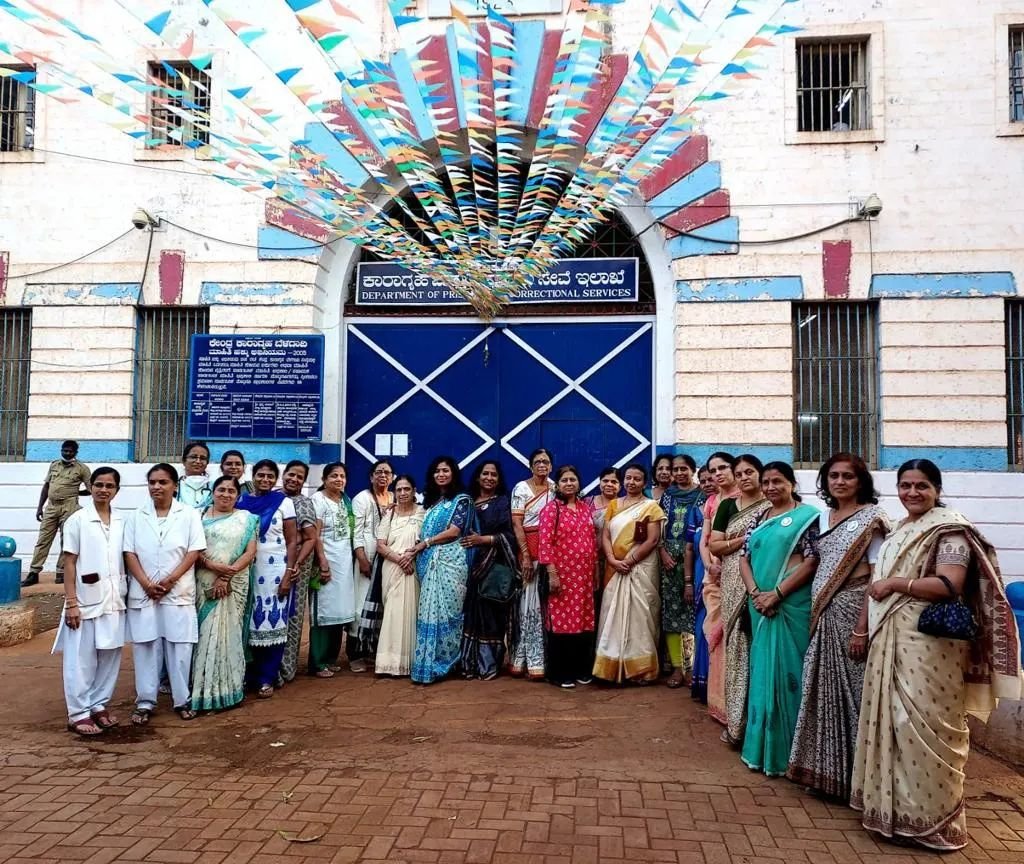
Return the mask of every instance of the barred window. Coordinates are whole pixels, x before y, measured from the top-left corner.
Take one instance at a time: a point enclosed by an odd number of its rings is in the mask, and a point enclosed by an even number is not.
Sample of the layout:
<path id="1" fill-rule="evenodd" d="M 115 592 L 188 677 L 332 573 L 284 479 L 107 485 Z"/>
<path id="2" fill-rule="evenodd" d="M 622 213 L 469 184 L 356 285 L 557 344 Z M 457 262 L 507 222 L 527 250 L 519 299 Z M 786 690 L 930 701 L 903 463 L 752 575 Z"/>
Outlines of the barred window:
<path id="1" fill-rule="evenodd" d="M 838 39 L 802 40 L 797 43 L 797 84 L 798 132 L 834 132 L 865 130 L 872 128 L 868 82 L 869 78 L 869 37 Z"/>
<path id="2" fill-rule="evenodd" d="M 1024 26 L 1009 28 L 1009 106 L 1011 122 L 1024 122 Z"/>
<path id="3" fill-rule="evenodd" d="M 835 452 L 846 451 L 860 455 L 870 465 L 877 460 L 877 306 L 869 302 L 827 302 L 793 304 L 794 360 L 794 461 L 798 467 L 816 468 Z"/>
<path id="4" fill-rule="evenodd" d="M 14 152 L 34 149 L 36 91 L 27 85 L 35 80 L 35 69 L 30 66 L 0 66 L 0 152 Z"/>
<path id="5" fill-rule="evenodd" d="M 23 460 L 25 455 L 27 432 L 31 336 L 31 309 L 6 308 L 0 310 L 0 458 L 7 460 Z"/>
<path id="6" fill-rule="evenodd" d="M 202 70 L 187 62 L 156 61 L 148 64 L 150 83 L 160 88 L 149 95 L 150 137 L 147 143 L 151 147 L 164 145 L 181 146 L 194 148 L 210 143 L 211 79 L 208 69 Z"/>
<path id="7" fill-rule="evenodd" d="M 1024 301 L 1017 299 L 1009 299 L 1006 305 L 1006 323 L 1005 327 L 1006 351 L 1008 465 L 1019 470 L 1024 470 Z"/>
<path id="8" fill-rule="evenodd" d="M 185 441 L 189 394 L 189 363 L 192 335 L 208 333 L 209 324 L 208 307 L 139 307 L 137 327 L 135 417 L 135 456 L 138 461 L 178 461 Z"/>

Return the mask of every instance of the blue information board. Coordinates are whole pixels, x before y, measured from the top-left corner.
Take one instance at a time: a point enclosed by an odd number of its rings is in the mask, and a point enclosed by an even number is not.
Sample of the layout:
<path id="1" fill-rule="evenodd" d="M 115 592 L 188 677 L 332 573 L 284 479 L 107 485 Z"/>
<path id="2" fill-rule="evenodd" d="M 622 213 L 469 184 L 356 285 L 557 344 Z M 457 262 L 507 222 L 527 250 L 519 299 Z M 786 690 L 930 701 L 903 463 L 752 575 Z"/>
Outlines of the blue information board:
<path id="1" fill-rule="evenodd" d="M 196 335 L 191 338 L 189 438 L 216 440 L 320 441 L 322 434 L 324 339 L 322 335 Z"/>
<path id="2" fill-rule="evenodd" d="M 634 302 L 638 299 L 638 258 L 584 258 L 559 260 L 548 272 L 532 280 L 510 299 L 511 304 L 542 303 L 611 303 Z M 416 273 L 395 263 L 360 263 L 357 268 L 355 302 L 361 305 L 419 305 L 424 306 L 467 305 L 467 301 L 427 273 Z"/>

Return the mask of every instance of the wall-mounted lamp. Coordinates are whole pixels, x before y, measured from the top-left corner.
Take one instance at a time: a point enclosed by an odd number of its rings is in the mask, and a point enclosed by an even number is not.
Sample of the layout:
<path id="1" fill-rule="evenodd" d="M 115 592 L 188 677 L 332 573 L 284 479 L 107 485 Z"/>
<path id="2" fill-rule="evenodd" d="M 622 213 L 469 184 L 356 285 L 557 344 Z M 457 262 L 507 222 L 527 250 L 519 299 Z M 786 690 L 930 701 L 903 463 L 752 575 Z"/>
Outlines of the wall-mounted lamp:
<path id="1" fill-rule="evenodd" d="M 862 219 L 870 219 L 877 218 L 883 210 L 883 202 L 877 194 L 871 193 L 863 202 L 860 206 L 857 213 L 858 217 Z"/>

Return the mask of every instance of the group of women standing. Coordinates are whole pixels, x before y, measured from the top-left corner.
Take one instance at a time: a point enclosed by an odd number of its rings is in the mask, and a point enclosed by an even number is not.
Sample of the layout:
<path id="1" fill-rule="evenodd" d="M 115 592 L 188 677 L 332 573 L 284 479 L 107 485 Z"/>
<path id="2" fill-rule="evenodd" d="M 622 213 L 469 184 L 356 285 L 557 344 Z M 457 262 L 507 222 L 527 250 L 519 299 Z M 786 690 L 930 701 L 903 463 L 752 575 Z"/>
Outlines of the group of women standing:
<path id="1" fill-rule="evenodd" d="M 967 843 L 963 788 L 968 749 L 967 712 L 986 719 L 997 697 L 1021 698 L 1020 641 L 1006 598 L 994 550 L 966 518 L 941 504 L 942 474 L 930 460 L 907 461 L 897 472 L 897 491 L 908 516 L 894 528 L 878 502 L 871 474 L 862 460 L 851 453 L 837 453 L 820 468 L 817 487 L 827 506 L 823 512 L 801 501 L 791 465 L 719 452 L 705 466 L 716 487 L 701 509 L 702 524 L 690 533 L 697 590 L 695 696 L 706 700 L 710 715 L 724 725 L 722 737 L 751 769 L 786 777 L 825 797 L 845 801 L 862 812 L 866 829 L 938 850 L 960 849 Z"/>
<path id="2" fill-rule="evenodd" d="M 570 688 L 593 681 L 650 683 L 665 671 L 668 687 L 689 686 L 751 769 L 787 777 L 827 797 L 851 802 L 868 829 L 936 849 L 960 849 L 966 842 L 962 779 L 968 752 L 967 712 L 986 718 L 998 697 L 1021 698 L 1020 641 L 992 548 L 966 518 L 941 504 L 942 474 L 929 460 L 908 461 L 897 472 L 897 491 L 908 516 L 894 528 L 878 502 L 871 474 L 859 456 L 839 452 L 820 468 L 817 485 L 824 511 L 802 502 L 791 465 L 716 452 L 699 471 L 689 456 L 659 457 L 651 474 L 640 464 L 601 471 L 596 495 L 584 499 L 580 473 L 541 448 L 529 455 L 530 476 L 509 489 L 500 464 L 485 459 L 464 488 L 458 463 L 445 455 L 431 461 L 418 505 L 415 480 L 380 460 L 371 467 L 369 488 L 349 499 L 345 465 L 328 464 L 316 494 L 304 497 L 308 465 L 290 462 L 279 481 L 277 465 L 266 459 L 253 466 L 251 487 L 242 489 L 243 455 L 231 450 L 217 480 L 208 476 L 209 449 L 199 441 L 185 448 L 183 478 L 169 464 L 154 465 L 147 474 L 150 501 L 123 518 L 110 506 L 121 479 L 112 467 L 93 471 L 90 502 L 65 527 L 66 607 L 55 648 L 63 651 L 69 729 L 92 736 L 117 723 L 107 710 L 124 642 L 133 643 L 137 697 L 133 723 L 148 723 L 162 678 L 182 719 L 238 705 L 247 689 L 266 699 L 295 676 L 306 605 L 309 611 L 309 674 L 333 678 L 344 646 L 350 671 L 406 677 L 425 685 L 454 674 L 490 681 L 502 671 Z"/>

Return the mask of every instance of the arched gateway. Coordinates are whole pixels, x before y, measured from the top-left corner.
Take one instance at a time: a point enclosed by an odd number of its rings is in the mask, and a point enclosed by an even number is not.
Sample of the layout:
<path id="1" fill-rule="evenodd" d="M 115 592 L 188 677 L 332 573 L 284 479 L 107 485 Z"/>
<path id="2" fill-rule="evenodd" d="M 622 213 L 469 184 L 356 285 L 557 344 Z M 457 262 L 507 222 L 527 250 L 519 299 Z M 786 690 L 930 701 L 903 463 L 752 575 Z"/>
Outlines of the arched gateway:
<path id="1" fill-rule="evenodd" d="M 498 458 L 513 478 L 527 470 L 527 454 L 538 445 L 552 450 L 557 461 L 572 461 L 581 471 L 585 484 L 595 485 L 598 470 L 606 464 L 623 465 L 632 460 L 649 461 L 660 431 L 671 426 L 671 271 L 661 243 L 616 213 L 583 248 L 576 249 L 562 279 L 584 298 L 566 302 L 512 302 L 492 321 L 482 321 L 467 304 L 430 305 L 401 301 L 409 298 L 378 277 L 373 255 L 353 250 L 328 262 L 323 283 L 328 289 L 323 329 L 328 335 L 328 352 L 340 357 L 339 426 L 342 454 L 353 476 L 363 476 L 374 458 L 391 457 L 397 470 L 412 473 L 420 483 L 431 457 L 444 453 L 454 456 L 464 468 L 484 457 Z M 613 282 L 625 277 L 631 296 L 625 300 L 606 290 L 581 291 L 574 270 L 610 274 Z M 664 356 L 665 377 L 658 376 L 659 348 Z M 634 210 L 650 223 L 642 202 Z M 362 287 L 386 285 L 382 291 L 358 290 Z M 668 314 L 658 318 L 659 303 Z"/>

